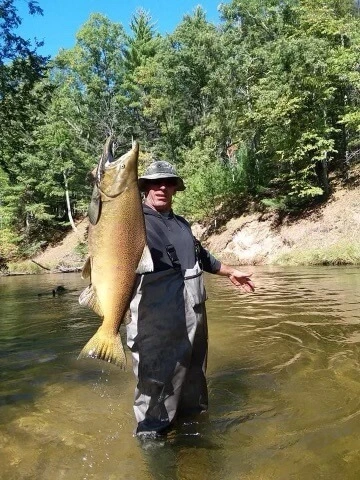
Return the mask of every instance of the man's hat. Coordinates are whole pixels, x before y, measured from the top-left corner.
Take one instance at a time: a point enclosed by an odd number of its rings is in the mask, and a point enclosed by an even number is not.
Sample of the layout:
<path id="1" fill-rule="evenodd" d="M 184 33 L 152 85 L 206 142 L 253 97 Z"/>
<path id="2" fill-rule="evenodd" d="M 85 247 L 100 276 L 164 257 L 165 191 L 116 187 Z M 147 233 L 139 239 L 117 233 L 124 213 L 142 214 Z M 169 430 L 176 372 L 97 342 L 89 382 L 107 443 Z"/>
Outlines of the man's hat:
<path id="1" fill-rule="evenodd" d="M 149 165 L 142 176 L 138 178 L 139 189 L 144 192 L 145 186 L 147 181 L 152 180 L 164 178 L 175 178 L 177 181 L 177 191 L 182 191 L 186 188 L 182 179 L 182 178 L 177 175 L 175 167 L 169 163 L 165 161 L 155 161 Z"/>

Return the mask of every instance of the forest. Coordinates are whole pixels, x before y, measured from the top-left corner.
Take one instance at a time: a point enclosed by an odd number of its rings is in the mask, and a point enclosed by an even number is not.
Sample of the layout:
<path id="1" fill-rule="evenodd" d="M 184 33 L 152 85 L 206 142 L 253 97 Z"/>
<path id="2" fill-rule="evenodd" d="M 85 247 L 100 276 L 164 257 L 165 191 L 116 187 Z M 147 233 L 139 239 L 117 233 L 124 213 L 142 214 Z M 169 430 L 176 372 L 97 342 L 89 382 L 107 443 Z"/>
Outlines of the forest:
<path id="1" fill-rule="evenodd" d="M 92 188 L 90 174 L 100 156 L 105 139 L 111 134 L 116 137 L 120 153 L 128 149 L 134 137 L 141 146 L 140 173 L 153 159 L 165 159 L 173 163 L 184 178 L 188 189 L 176 199 L 176 211 L 194 221 L 214 219 L 222 206 L 239 213 L 251 203 L 260 209 L 287 212 L 299 211 L 316 202 L 325 201 L 331 193 L 333 178 L 346 179 L 349 170 L 360 158 L 360 0 L 234 0 L 220 5 L 220 22 L 216 25 L 207 21 L 205 12 L 200 6 L 190 15 L 186 15 L 171 34 L 159 35 L 150 14 L 142 9 L 134 12 L 129 29 L 95 12 L 78 30 L 73 48 L 62 49 L 54 59 L 38 55 L 39 44 L 22 38 L 15 33 L 21 22 L 15 0 L 0 0 L 0 259 L 29 257 L 60 237 L 79 219 L 85 217 Z M 41 2 L 27 1 L 30 15 L 42 15 Z"/>

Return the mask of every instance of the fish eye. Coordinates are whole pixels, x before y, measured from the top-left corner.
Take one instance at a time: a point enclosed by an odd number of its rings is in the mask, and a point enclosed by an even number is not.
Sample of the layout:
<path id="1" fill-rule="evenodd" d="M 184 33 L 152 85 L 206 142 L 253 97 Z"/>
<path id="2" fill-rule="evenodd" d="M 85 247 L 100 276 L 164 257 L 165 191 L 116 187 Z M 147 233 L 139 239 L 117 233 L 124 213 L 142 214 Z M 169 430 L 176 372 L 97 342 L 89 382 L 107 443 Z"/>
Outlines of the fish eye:
<path id="1" fill-rule="evenodd" d="M 125 164 L 121 164 L 121 167 L 122 169 L 125 168 Z"/>

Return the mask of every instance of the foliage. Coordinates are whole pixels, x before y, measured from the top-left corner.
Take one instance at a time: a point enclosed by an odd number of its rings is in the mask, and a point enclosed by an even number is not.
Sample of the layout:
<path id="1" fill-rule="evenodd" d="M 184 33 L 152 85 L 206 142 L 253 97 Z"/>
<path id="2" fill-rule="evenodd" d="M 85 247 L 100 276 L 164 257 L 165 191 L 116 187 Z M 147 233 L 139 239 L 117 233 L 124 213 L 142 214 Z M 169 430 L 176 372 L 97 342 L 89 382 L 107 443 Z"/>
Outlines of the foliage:
<path id="1" fill-rule="evenodd" d="M 161 43 L 161 38 L 156 32 L 150 15 L 140 8 L 133 17 L 130 24 L 131 35 L 126 35 L 124 54 L 124 78 L 122 87 L 127 110 L 130 116 L 129 123 L 132 127 L 132 133 L 142 144 L 145 148 L 149 148 L 152 143 L 159 137 L 159 131 L 157 123 L 150 117 L 144 115 L 144 105 L 148 92 L 146 86 L 143 81 L 143 72 L 154 57 Z"/>
<path id="2" fill-rule="evenodd" d="M 326 199 L 331 192 L 333 172 L 345 176 L 360 147 L 359 91 L 360 17 L 353 0 L 234 0 L 221 4 L 221 21 L 218 26 L 208 22 L 201 6 L 186 15 L 172 33 L 162 36 L 158 34 L 151 16 L 142 9 L 135 12 L 127 34 L 123 26 L 98 13 L 93 13 L 78 31 L 74 48 L 64 49 L 50 62 L 36 53 L 36 47 L 15 35 L 20 22 L 14 0 L 0 1 L 0 230 L 7 255 L 27 251 L 68 226 L 71 214 L 76 219 L 86 213 L 91 187 L 89 173 L 97 162 L 105 140 L 109 134 L 116 135 L 121 152 L 129 147 L 132 136 L 141 143 L 141 168 L 154 158 L 163 158 L 175 163 L 188 188 L 176 197 L 175 208 L 190 218 L 199 220 L 217 218 L 219 205 L 233 203 L 234 211 L 251 199 L 263 208 L 287 211 L 299 210 L 316 201 Z M 36 1 L 29 1 L 30 13 L 42 13 Z M 67 208 L 66 197 L 70 202 L 70 213 Z"/>
<path id="3" fill-rule="evenodd" d="M 242 203 L 244 195 L 247 193 L 245 187 L 246 183 L 245 179 L 246 173 L 246 158 L 239 156 L 234 163 L 224 162 L 217 161 L 216 157 L 211 159 L 211 155 L 207 153 L 198 145 L 185 156 L 184 165 L 181 170 L 182 177 L 187 178 L 185 192 L 181 193 L 181 197 L 176 197 L 174 203 L 176 210 L 195 221 L 200 221 L 206 219 L 216 218 L 218 206 L 230 200 L 236 202 L 237 206 L 235 210 L 239 209 L 238 203 Z M 196 170 L 192 170 L 194 165 L 198 167 Z"/>
<path id="4" fill-rule="evenodd" d="M 11 258 L 17 255 L 18 251 L 17 244 L 18 239 L 13 231 L 7 227 L 0 227 L 0 259 L 7 258 Z"/>
<path id="5" fill-rule="evenodd" d="M 38 121 L 38 115 L 45 107 L 48 93 L 38 86 L 44 75 L 48 59 L 37 54 L 36 49 L 42 43 L 35 42 L 34 48 L 29 40 L 25 40 L 15 33 L 21 23 L 21 19 L 18 15 L 14 0 L 1 0 L 0 5 L 0 167 L 5 170 L 13 180 L 13 159 L 17 152 L 24 148 L 31 133 Z M 42 10 L 35 1 L 28 1 L 29 14 L 42 14 Z"/>
<path id="6" fill-rule="evenodd" d="M 88 255 L 88 246 L 87 242 L 79 242 L 76 247 L 75 246 L 74 252 L 79 255 L 85 260 Z"/>

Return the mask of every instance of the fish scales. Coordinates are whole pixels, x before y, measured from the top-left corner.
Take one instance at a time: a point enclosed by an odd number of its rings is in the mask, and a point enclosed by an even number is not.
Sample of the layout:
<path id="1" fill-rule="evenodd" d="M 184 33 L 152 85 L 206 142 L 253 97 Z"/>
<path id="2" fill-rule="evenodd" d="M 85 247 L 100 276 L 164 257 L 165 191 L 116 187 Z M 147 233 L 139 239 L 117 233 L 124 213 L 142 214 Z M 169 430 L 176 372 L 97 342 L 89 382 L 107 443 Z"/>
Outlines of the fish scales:
<path id="1" fill-rule="evenodd" d="M 98 298 L 103 307 L 104 321 L 112 325 L 118 332 L 119 325 L 128 307 L 129 300 L 135 280 L 135 272 L 141 257 L 146 242 L 144 231 L 141 203 L 137 198 L 137 193 L 134 188 L 129 190 L 110 202 L 103 202 L 102 211 L 99 223 L 95 226 L 91 226 L 93 232 L 89 232 L 89 252 L 93 260 L 92 267 L 92 283 L 96 288 Z M 134 206 L 138 201 L 140 212 L 136 212 L 135 219 L 126 206 L 127 202 Z"/>

